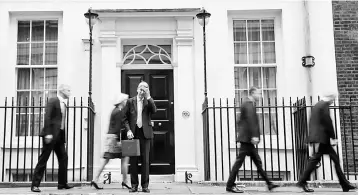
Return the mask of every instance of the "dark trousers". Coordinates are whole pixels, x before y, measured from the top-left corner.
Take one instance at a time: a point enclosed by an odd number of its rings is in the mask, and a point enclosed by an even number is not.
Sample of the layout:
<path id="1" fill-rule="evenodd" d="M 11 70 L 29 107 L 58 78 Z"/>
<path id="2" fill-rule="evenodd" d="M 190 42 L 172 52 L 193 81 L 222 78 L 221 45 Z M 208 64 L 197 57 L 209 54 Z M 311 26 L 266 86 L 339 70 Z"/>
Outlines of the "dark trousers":
<path id="1" fill-rule="evenodd" d="M 253 144 L 241 142 L 241 145 L 239 149 L 239 153 L 233 166 L 229 177 L 227 183 L 227 188 L 231 188 L 236 185 L 235 184 L 236 177 L 244 161 L 246 156 L 248 156 L 252 157 L 252 161 L 253 161 L 257 168 L 257 170 L 264 180 L 266 181 L 267 185 L 271 183 L 268 178 L 262 167 L 262 162 L 259 155 L 258 156 L 258 151 Z"/>
<path id="2" fill-rule="evenodd" d="M 140 156 L 138 157 L 136 156 L 130 157 L 130 168 L 131 180 L 131 184 L 133 188 L 138 188 L 139 183 L 138 178 L 138 160 L 140 160 L 141 166 L 141 184 L 142 188 L 148 188 L 149 182 L 149 159 L 150 147 L 151 139 L 146 139 L 144 136 L 143 132 L 143 128 L 139 128 L 136 126 L 135 134 L 134 137 L 135 139 L 139 139 L 140 143 Z"/>
<path id="3" fill-rule="evenodd" d="M 45 171 L 47 162 L 49 158 L 52 151 L 54 151 L 58 159 L 59 168 L 58 173 L 58 184 L 61 185 L 66 185 L 67 183 L 67 178 L 68 156 L 65 149 L 65 134 L 63 130 L 62 129 L 59 136 L 56 140 L 52 140 L 52 142 L 48 144 L 45 144 L 44 139 L 43 137 L 43 145 L 42 152 L 40 156 L 37 164 L 35 168 L 34 173 L 32 180 L 32 186 L 39 186 Z"/>
<path id="4" fill-rule="evenodd" d="M 308 161 L 309 161 L 305 170 L 301 176 L 299 183 L 306 184 L 306 183 L 309 179 L 311 174 L 316 168 L 316 166 L 320 161 L 323 154 L 328 154 L 335 165 L 335 168 L 340 184 L 342 187 L 348 185 L 349 183 L 341 169 L 340 164 L 339 158 L 332 146 L 328 144 L 319 144 L 318 152 L 315 153 Z"/>

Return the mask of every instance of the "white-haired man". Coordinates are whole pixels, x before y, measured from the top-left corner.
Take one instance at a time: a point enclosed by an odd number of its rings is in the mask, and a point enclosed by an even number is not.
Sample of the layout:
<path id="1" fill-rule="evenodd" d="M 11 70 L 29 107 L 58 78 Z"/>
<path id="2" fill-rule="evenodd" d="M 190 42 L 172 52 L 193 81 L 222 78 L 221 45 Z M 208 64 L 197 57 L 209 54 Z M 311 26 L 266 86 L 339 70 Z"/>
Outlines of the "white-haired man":
<path id="1" fill-rule="evenodd" d="M 58 92 L 58 96 L 49 99 L 45 110 L 45 114 L 44 127 L 39 135 L 43 138 L 43 145 L 42 152 L 37 163 L 32 180 L 31 191 L 34 192 L 41 192 L 39 186 L 45 170 L 47 162 L 52 151 L 54 151 L 57 156 L 59 164 L 58 179 L 58 189 L 69 189 L 74 187 L 67 184 L 67 178 L 68 156 L 65 149 L 65 131 L 66 101 L 70 95 L 70 86 L 63 84 L 59 86 Z"/>
<path id="2" fill-rule="evenodd" d="M 340 166 L 339 158 L 332 146 L 337 145 L 337 141 L 332 121 L 330 115 L 329 107 L 334 101 L 337 95 L 337 94 L 332 92 L 328 92 L 323 95 L 322 100 L 317 103 L 313 108 L 311 114 L 309 125 L 309 133 L 307 141 L 315 144 L 316 152 L 309 160 L 308 164 L 299 181 L 296 185 L 301 188 L 306 192 L 314 192 L 313 189 L 308 188 L 307 183 L 311 173 L 316 169 L 319 162 L 323 154 L 328 154 L 331 158 L 335 165 L 335 169 L 339 180 L 340 185 L 342 186 L 343 192 L 347 192 L 352 189 L 356 188 L 348 182 Z"/>
<path id="3" fill-rule="evenodd" d="M 148 189 L 149 181 L 149 162 L 150 144 L 153 137 L 153 132 L 151 122 L 151 115 L 157 111 L 156 105 L 150 95 L 149 86 L 147 83 L 142 81 L 138 86 L 137 91 L 137 96 L 130 98 L 127 102 L 127 106 L 128 110 L 127 115 L 127 119 L 131 130 L 127 134 L 129 139 L 133 138 L 139 139 L 140 143 L 140 159 L 142 172 L 141 175 L 141 181 L 142 191 L 148 193 L 151 191 Z M 138 166 L 137 162 L 138 159 L 136 155 L 135 157 L 130 157 L 130 165 L 131 183 L 132 189 L 130 189 L 130 192 L 137 192 L 139 183 L 138 178 Z"/>

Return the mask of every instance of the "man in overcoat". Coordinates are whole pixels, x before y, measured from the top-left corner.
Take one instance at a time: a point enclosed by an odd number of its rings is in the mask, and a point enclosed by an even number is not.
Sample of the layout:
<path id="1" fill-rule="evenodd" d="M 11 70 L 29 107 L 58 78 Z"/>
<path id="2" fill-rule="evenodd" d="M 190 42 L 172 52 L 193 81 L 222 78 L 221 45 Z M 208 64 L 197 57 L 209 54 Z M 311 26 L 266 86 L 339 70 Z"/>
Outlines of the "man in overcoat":
<path id="1" fill-rule="evenodd" d="M 355 187 L 349 183 L 349 182 L 345 177 L 343 172 L 340 166 L 339 157 L 333 148 L 333 146 L 337 145 L 337 140 L 336 138 L 332 120 L 330 116 L 329 106 L 333 103 L 336 97 L 336 93 L 331 93 L 329 92 L 323 96 L 322 100 L 317 103 L 313 108 L 311 114 L 309 125 L 309 134 L 307 140 L 308 143 L 314 143 L 314 155 L 310 158 L 306 168 L 297 184 L 297 186 L 301 188 L 306 192 L 313 192 L 313 189 L 308 188 L 307 184 L 307 180 L 309 180 L 311 174 L 317 167 L 317 165 L 320 161 L 323 154 L 328 154 L 331 158 L 335 165 L 335 169 L 341 186 L 344 192 L 347 192 L 352 189 L 355 189 Z"/>
<path id="2" fill-rule="evenodd" d="M 234 193 L 243 193 L 244 191 L 237 188 L 235 184 L 235 180 L 239 170 L 242 165 L 244 161 L 246 156 L 251 156 L 253 161 L 256 166 L 259 173 L 266 182 L 270 192 L 274 188 L 279 187 L 279 186 L 270 182 L 265 172 L 262 167 L 262 162 L 257 149 L 255 146 L 259 143 L 260 139 L 260 133 L 259 120 L 256 112 L 256 108 L 255 104 L 257 99 L 258 101 L 261 95 L 259 89 L 255 87 L 251 87 L 249 91 L 249 96 L 246 101 L 242 103 L 240 110 L 240 117 L 238 126 L 239 130 L 239 134 L 238 138 L 240 143 L 239 153 L 233 166 L 229 177 L 227 183 L 226 187 L 226 191 Z"/>
<path id="3" fill-rule="evenodd" d="M 69 189 L 74 187 L 67 184 L 68 160 L 68 156 L 65 149 L 65 144 L 66 140 L 65 136 L 66 102 L 70 95 L 70 86 L 63 84 L 59 86 L 58 96 L 49 99 L 46 106 L 45 112 L 44 127 L 40 133 L 40 135 L 43 139 L 43 145 L 42 152 L 40 156 L 37 164 L 35 168 L 34 173 L 32 180 L 31 189 L 32 192 L 42 192 L 39 188 L 40 183 L 45 171 L 47 162 L 49 158 L 52 151 L 54 151 L 58 159 L 59 164 L 58 177 L 58 189 Z"/>

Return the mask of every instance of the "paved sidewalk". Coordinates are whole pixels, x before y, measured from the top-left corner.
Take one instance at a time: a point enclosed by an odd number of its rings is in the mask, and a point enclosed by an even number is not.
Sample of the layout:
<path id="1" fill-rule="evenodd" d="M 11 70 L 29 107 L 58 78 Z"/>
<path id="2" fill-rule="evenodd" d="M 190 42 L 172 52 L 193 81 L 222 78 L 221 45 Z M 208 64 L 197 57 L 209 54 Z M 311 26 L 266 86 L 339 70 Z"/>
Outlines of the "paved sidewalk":
<path id="1" fill-rule="evenodd" d="M 20 194 L 24 195 L 31 194 L 58 195 L 115 195 L 130 194 L 128 191 L 127 189 L 122 189 L 121 185 L 117 183 L 113 183 L 111 184 L 105 184 L 103 190 L 97 190 L 87 185 L 79 186 L 69 190 L 59 190 L 55 187 L 39 187 L 43 191 L 40 193 L 35 193 L 31 192 L 29 187 L 5 188 L 0 188 L 0 194 Z M 224 186 L 210 185 L 206 184 L 202 184 L 168 183 L 150 183 L 150 188 L 151 192 L 148 194 L 164 194 L 175 195 L 198 194 L 232 194 L 226 192 Z M 306 193 L 301 191 L 301 189 L 291 186 L 287 187 L 281 187 L 276 189 L 271 192 L 267 191 L 267 187 L 248 187 L 244 188 L 245 192 L 244 195 L 253 194 L 259 195 L 270 194 L 293 195 L 308 194 L 337 195 L 344 194 L 351 195 L 358 194 L 357 190 L 351 191 L 347 193 L 343 193 L 341 188 L 314 188 L 315 192 L 313 193 Z M 146 194 L 142 192 L 132 193 L 131 194 Z"/>

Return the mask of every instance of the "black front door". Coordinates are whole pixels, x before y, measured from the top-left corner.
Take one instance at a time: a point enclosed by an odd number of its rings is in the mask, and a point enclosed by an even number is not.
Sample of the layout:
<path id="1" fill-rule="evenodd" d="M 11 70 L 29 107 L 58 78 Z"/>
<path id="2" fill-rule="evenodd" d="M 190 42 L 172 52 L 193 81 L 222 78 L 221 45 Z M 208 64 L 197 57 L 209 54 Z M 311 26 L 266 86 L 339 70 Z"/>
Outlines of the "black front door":
<path id="1" fill-rule="evenodd" d="M 148 83 L 150 88 L 150 93 L 157 107 L 157 113 L 152 115 L 152 121 L 154 133 L 154 137 L 151 144 L 150 161 L 150 174 L 174 174 L 175 171 L 174 166 L 175 160 L 174 147 L 174 124 L 173 120 L 174 118 L 173 107 L 174 109 L 173 100 L 173 70 L 122 70 L 122 92 L 129 94 L 132 97 L 137 95 L 137 86 L 142 80 Z"/>

